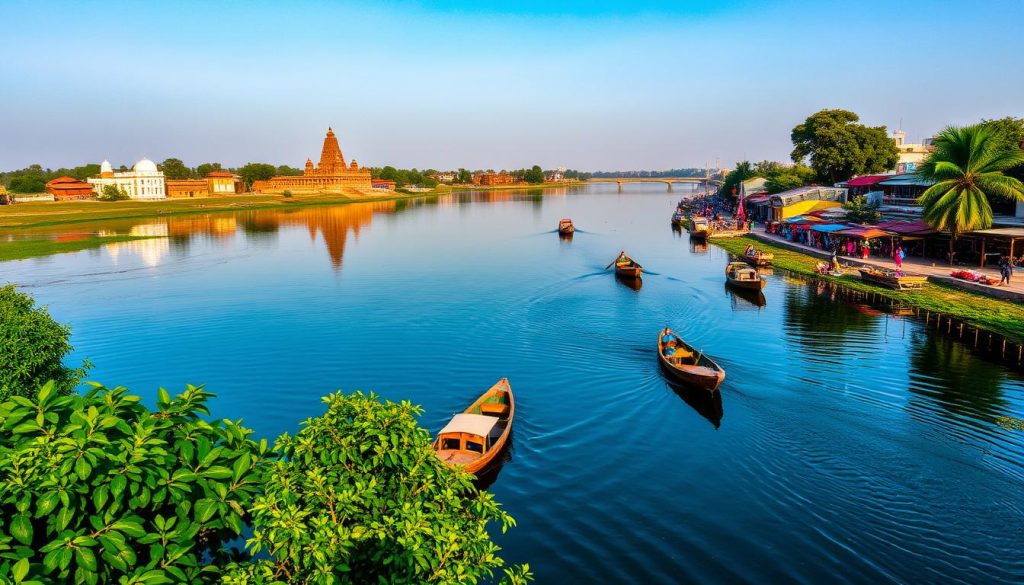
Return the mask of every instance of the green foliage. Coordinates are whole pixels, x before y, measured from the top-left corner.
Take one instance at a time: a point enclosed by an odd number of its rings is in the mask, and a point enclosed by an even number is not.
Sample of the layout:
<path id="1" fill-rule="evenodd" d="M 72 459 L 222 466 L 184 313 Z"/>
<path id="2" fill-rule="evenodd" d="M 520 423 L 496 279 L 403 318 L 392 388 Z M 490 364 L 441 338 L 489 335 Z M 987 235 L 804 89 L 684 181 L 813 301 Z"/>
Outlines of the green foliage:
<path id="1" fill-rule="evenodd" d="M 180 159 L 174 158 L 168 158 L 161 163 L 158 168 L 163 171 L 166 179 L 176 180 L 193 178 L 195 175 L 194 171 L 185 165 Z"/>
<path id="2" fill-rule="evenodd" d="M 290 198 L 294 195 L 293 194 L 290 190 L 285 190 L 282 192 L 282 196 L 286 198 Z"/>
<path id="3" fill-rule="evenodd" d="M 400 169 L 390 166 L 383 167 L 370 167 L 371 178 L 376 179 L 395 181 L 397 188 L 401 188 L 409 185 L 433 188 L 437 186 L 438 181 L 415 169 L 407 170 Z"/>
<path id="4" fill-rule="evenodd" d="M 19 176 L 12 179 L 9 186 L 9 190 L 14 193 L 41 193 L 45 191 L 47 182 L 43 177 L 27 175 L 28 176 Z"/>
<path id="5" fill-rule="evenodd" d="M 37 163 L 23 169 L 5 172 L 0 172 L 0 183 L 8 185 L 10 191 L 16 193 L 40 193 L 45 191 L 45 183 L 53 179 L 64 176 L 69 176 L 79 180 L 84 180 L 89 177 L 98 175 L 100 167 L 98 164 L 88 164 L 71 168 L 61 168 L 56 170 L 44 169 Z"/>
<path id="6" fill-rule="evenodd" d="M 464 168 L 459 168 L 454 182 L 460 184 L 472 184 L 472 173 L 468 170 Z"/>
<path id="7" fill-rule="evenodd" d="M 304 170 L 298 168 L 292 167 L 285 165 L 279 165 L 276 170 L 276 176 L 299 176 L 304 174 Z"/>
<path id="8" fill-rule="evenodd" d="M 850 222 L 862 224 L 876 224 L 882 219 L 877 205 L 867 203 L 865 196 L 860 196 L 849 201 L 842 206 L 846 212 L 845 219 Z"/>
<path id="9" fill-rule="evenodd" d="M 807 183 L 799 175 L 788 173 L 782 173 L 773 178 L 766 181 L 765 186 L 765 190 L 770 194 L 780 193 L 785 191 L 803 186 Z"/>
<path id="10" fill-rule="evenodd" d="M 102 190 L 101 194 L 96 196 L 96 199 L 100 201 L 118 201 L 130 199 L 130 196 L 120 186 L 114 185 L 105 185 Z"/>
<path id="11" fill-rule="evenodd" d="M 275 176 L 278 167 L 267 163 L 248 163 L 237 170 L 237 173 L 245 184 L 250 187 L 255 181 L 268 180 Z"/>
<path id="12" fill-rule="evenodd" d="M 857 123 L 860 119 L 855 113 L 844 110 L 834 109 L 819 111 L 794 128 L 791 135 L 794 148 L 791 154 L 793 162 L 800 163 L 807 158 L 819 181 L 829 184 L 847 180 L 853 176 L 886 171 L 894 167 L 898 160 L 898 149 L 888 135 L 885 127 L 868 127 Z"/>
<path id="13" fill-rule="evenodd" d="M 71 393 L 90 365 L 87 359 L 80 368 L 72 369 L 64 365 L 63 358 L 74 349 L 70 343 L 70 329 L 54 320 L 44 307 L 36 307 L 32 297 L 17 291 L 13 283 L 0 288 L 0 373 L 0 402 L 15 396 L 32 397 L 45 382 L 53 379 L 57 394 Z"/>
<path id="14" fill-rule="evenodd" d="M 225 582 L 235 584 L 294 583 L 474 583 L 491 577 L 504 563 L 485 529 L 490 521 L 499 523 L 503 531 L 515 523 L 498 505 L 491 494 L 475 490 L 470 473 L 448 467 L 432 452 L 430 436 L 415 422 L 422 409 L 407 403 L 379 402 L 376 396 L 357 392 L 346 396 L 338 392 L 325 398 L 327 413 L 305 421 L 296 436 L 282 435 L 274 448 L 280 457 L 269 466 L 263 492 L 253 506 L 253 537 L 247 542 L 251 553 L 271 556 L 234 566 Z M 528 576 L 526 566 L 511 570 L 521 584 Z"/>
<path id="15" fill-rule="evenodd" d="M 983 120 L 981 124 L 989 128 L 995 133 L 994 148 L 1011 150 L 1024 148 L 1024 118 L 1005 117 L 1000 119 L 990 120 Z M 1024 180 L 1024 164 L 1020 164 L 1003 171 L 1008 175 L 1018 179 Z"/>
<path id="16" fill-rule="evenodd" d="M 540 184 L 544 182 L 544 173 L 542 169 L 539 165 L 534 165 L 523 173 L 523 180 L 532 184 Z"/>
<path id="17" fill-rule="evenodd" d="M 728 173 L 723 181 L 718 193 L 721 197 L 733 197 L 733 189 L 738 194 L 740 184 L 745 181 L 756 176 L 754 169 L 749 161 L 738 162 L 734 170 Z"/>
<path id="18" fill-rule="evenodd" d="M 195 172 L 196 176 L 201 177 L 206 177 L 209 173 L 223 170 L 221 163 L 215 162 L 210 162 L 206 163 L 202 163 L 195 168 Z"/>
<path id="19" fill-rule="evenodd" d="M 990 228 L 993 220 L 990 198 L 999 196 L 1024 202 L 1024 185 L 1020 180 L 1005 175 L 1003 171 L 1024 164 L 1024 151 L 1000 141 L 996 132 L 986 124 L 962 127 L 948 127 L 938 134 L 934 141 L 935 149 L 921 165 L 916 173 L 923 179 L 934 182 L 917 200 L 923 209 L 923 217 L 934 229 L 950 231 L 950 260 L 952 263 L 955 237 L 962 232 Z"/>
<path id="20" fill-rule="evenodd" d="M 228 420 L 206 423 L 208 393 L 192 385 L 173 399 L 161 388 L 155 411 L 150 411 L 125 389 L 96 386 L 83 395 L 61 396 L 47 383 L 34 401 L 18 396 L 0 405 L 0 519 L 0 579 L 40 583 L 137 583 L 216 582 L 219 568 L 237 556 L 225 546 L 242 533 L 246 512 L 259 488 L 260 468 L 267 454 L 266 442 L 258 444 L 249 438 L 252 431 Z"/>

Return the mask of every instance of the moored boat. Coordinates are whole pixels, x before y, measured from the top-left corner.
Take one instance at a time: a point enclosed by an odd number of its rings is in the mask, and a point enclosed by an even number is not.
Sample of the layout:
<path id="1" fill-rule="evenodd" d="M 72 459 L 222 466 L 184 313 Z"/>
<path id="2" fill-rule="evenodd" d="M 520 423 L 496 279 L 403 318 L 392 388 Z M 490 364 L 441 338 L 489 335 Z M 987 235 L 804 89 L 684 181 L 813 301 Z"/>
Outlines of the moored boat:
<path id="1" fill-rule="evenodd" d="M 759 291 L 765 287 L 766 281 L 758 272 L 755 268 L 749 266 L 743 262 L 729 262 L 726 267 L 725 272 L 727 283 L 734 287 Z"/>
<path id="2" fill-rule="evenodd" d="M 707 238 L 711 231 L 711 226 L 709 221 L 706 217 L 698 216 L 690 217 L 688 228 L 690 236 L 694 238 Z"/>
<path id="3" fill-rule="evenodd" d="M 684 220 L 684 215 L 679 209 L 672 215 L 671 222 L 673 226 L 681 226 Z"/>
<path id="4" fill-rule="evenodd" d="M 643 267 L 628 256 L 624 252 L 620 252 L 619 256 L 614 262 L 617 276 L 626 279 L 638 279 L 642 276 Z"/>
<path id="5" fill-rule="evenodd" d="M 668 374 L 678 381 L 702 388 L 710 392 L 716 392 L 725 377 L 725 371 L 710 358 L 701 352 L 697 352 L 670 329 L 666 328 L 658 334 L 657 345 L 659 361 Z"/>
<path id="6" fill-rule="evenodd" d="M 570 234 L 574 232 L 574 226 L 573 221 L 569 218 L 564 218 L 559 221 L 558 229 L 559 233 L 564 234 Z"/>
<path id="7" fill-rule="evenodd" d="M 771 266 L 774 259 L 774 254 L 757 250 L 753 245 L 748 245 L 743 254 L 740 256 L 742 260 L 754 267 L 762 267 Z"/>
<path id="8" fill-rule="evenodd" d="M 452 419 L 439 433 L 434 443 L 433 448 L 440 459 L 450 465 L 460 466 L 474 473 L 488 466 L 506 444 L 511 431 L 515 407 L 513 394 L 507 378 L 503 378 L 485 392 L 462 413 L 455 415 Z"/>
<path id="9" fill-rule="evenodd" d="M 907 275 L 901 272 L 892 271 L 877 269 L 869 267 L 863 267 L 858 269 L 862 280 L 868 282 L 889 288 L 899 290 L 920 288 L 927 281 L 927 277 L 918 275 Z"/>

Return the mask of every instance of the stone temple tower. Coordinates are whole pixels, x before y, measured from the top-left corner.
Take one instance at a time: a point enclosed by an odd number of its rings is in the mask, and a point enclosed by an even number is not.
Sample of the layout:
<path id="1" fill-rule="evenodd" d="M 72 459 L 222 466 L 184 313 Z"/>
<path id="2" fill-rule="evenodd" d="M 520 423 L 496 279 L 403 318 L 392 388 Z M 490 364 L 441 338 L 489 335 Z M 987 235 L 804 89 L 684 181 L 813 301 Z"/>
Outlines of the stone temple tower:
<path id="1" fill-rule="evenodd" d="M 330 126 L 324 140 L 320 161 L 316 171 L 318 175 L 336 176 L 344 173 L 347 169 L 338 141 Z"/>

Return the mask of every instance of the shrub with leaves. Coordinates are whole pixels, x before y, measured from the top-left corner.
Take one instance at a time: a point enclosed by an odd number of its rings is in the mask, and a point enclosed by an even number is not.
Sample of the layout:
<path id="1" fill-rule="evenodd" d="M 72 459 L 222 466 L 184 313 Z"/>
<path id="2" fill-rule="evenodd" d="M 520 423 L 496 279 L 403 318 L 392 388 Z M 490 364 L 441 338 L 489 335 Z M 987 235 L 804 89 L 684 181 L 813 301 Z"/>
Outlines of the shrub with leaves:
<path id="1" fill-rule="evenodd" d="M 491 494 L 474 489 L 471 473 L 445 466 L 432 451 L 429 434 L 415 421 L 422 409 L 407 403 L 379 402 L 375 395 L 357 392 L 346 396 L 338 392 L 323 399 L 329 407 L 323 416 L 306 420 L 296 436 L 282 435 L 274 447 L 279 457 L 269 465 L 263 493 L 253 504 L 253 538 L 247 542 L 252 553 L 270 557 L 234 567 L 225 581 L 234 584 L 297 583 L 473 583 L 491 578 L 504 563 L 486 529 L 489 522 L 497 522 L 504 532 L 515 520 L 500 508 Z M 506 570 L 506 582 L 523 583 L 530 578 L 527 565 Z"/>
<path id="2" fill-rule="evenodd" d="M 90 365 L 86 360 L 81 368 L 73 369 L 64 365 L 63 359 L 73 348 L 69 342 L 70 329 L 54 320 L 44 307 L 36 307 L 31 296 L 17 291 L 14 285 L 0 286 L 0 401 L 7 400 L 11 395 L 33 396 L 47 381 L 54 380 L 57 393 L 66 394 L 73 390 Z"/>
<path id="3" fill-rule="evenodd" d="M 0 406 L 0 582 L 27 583 L 147 584 L 218 581 L 220 567 L 240 557 L 227 546 L 242 533 L 248 509 L 259 489 L 261 469 L 268 450 L 265 440 L 258 444 L 250 438 L 252 431 L 231 420 L 208 422 L 200 416 L 209 414 L 205 403 L 213 395 L 192 385 L 173 399 L 161 388 L 155 412 L 122 387 L 110 389 L 95 384 L 85 395 L 62 396 L 48 383 L 33 401 L 17 395 Z"/>
<path id="4" fill-rule="evenodd" d="M 95 197 L 98 201 L 117 201 L 128 200 L 131 198 L 122 187 L 115 185 L 107 185 L 103 187 L 102 192 Z"/>

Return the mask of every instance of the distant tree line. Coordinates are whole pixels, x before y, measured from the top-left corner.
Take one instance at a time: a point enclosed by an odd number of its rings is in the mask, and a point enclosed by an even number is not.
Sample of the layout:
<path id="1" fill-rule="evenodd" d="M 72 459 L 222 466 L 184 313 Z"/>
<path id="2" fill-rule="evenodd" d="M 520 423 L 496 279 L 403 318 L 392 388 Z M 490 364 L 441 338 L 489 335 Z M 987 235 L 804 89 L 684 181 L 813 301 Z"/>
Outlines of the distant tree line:
<path id="1" fill-rule="evenodd" d="M 658 171 L 641 170 L 627 171 L 597 171 L 589 173 L 585 173 L 588 177 L 601 178 L 653 178 L 676 177 L 704 177 L 708 169 L 698 168 L 681 168 Z"/>

